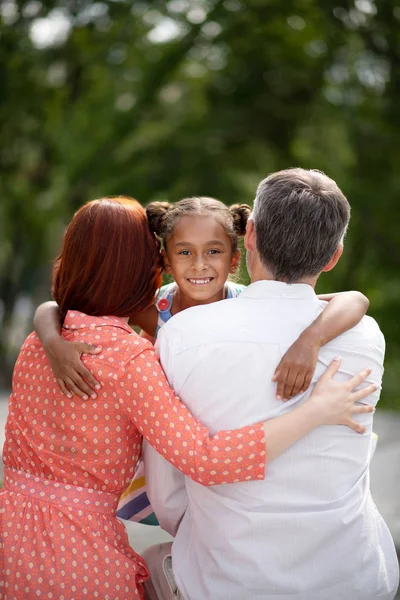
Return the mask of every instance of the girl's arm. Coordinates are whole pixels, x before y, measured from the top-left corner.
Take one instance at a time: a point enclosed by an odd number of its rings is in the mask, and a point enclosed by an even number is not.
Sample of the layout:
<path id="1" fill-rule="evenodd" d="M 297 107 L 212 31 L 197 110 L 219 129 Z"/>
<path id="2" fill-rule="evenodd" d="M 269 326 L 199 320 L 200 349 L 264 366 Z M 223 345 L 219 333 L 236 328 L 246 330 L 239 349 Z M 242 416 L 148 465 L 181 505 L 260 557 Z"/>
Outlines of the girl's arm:
<path id="1" fill-rule="evenodd" d="M 273 381 L 277 381 L 277 399 L 288 399 L 300 392 L 304 392 L 309 386 L 314 373 L 320 348 L 327 343 L 357 325 L 367 312 L 369 305 L 369 300 L 362 293 L 354 291 L 333 294 L 319 295 L 318 299 L 330 302 L 318 317 L 299 337 L 282 358 L 273 376 Z"/>
<path id="2" fill-rule="evenodd" d="M 70 399 L 74 393 L 86 401 L 90 395 L 94 400 L 97 396 L 96 391 L 100 389 L 100 385 L 90 370 L 86 368 L 81 359 L 81 354 L 97 354 L 101 351 L 101 347 L 97 347 L 91 344 L 64 340 L 61 334 L 61 324 L 59 307 L 56 302 L 50 301 L 39 306 L 35 312 L 34 321 L 34 327 L 49 360 L 51 368 L 61 391 Z M 156 330 L 158 314 L 155 306 L 151 306 L 145 312 L 136 314 L 130 321 L 130 325 L 137 325 L 149 332 Z M 145 335 L 146 339 L 150 339 L 149 335 Z"/>
<path id="3" fill-rule="evenodd" d="M 129 320 L 129 326 L 136 326 L 140 327 L 142 331 L 140 335 L 146 339 L 153 342 L 157 326 L 158 316 L 158 312 L 156 306 L 152 305 L 144 311 L 140 313 L 135 313 Z"/>
<path id="4" fill-rule="evenodd" d="M 155 341 L 155 337 L 150 335 L 143 330 L 141 330 L 139 334 L 140 336 L 141 337 L 149 341 L 150 341 L 151 344 L 154 345 L 156 340 Z"/>
<path id="5" fill-rule="evenodd" d="M 123 405 L 129 418 L 141 433 L 157 451 L 179 470 L 199 483 L 209 485 L 259 479 L 264 479 L 265 464 L 278 456 L 298 440 L 320 425 L 335 424 L 347 425 L 361 433 L 366 429 L 352 419 L 353 414 L 368 413 L 375 409 L 371 406 L 354 404 L 377 389 L 373 384 L 355 392 L 351 392 L 371 373 L 368 368 L 345 383 L 335 382 L 333 377 L 340 365 L 339 359 L 333 361 L 319 381 L 308 401 L 285 415 L 234 431 L 222 431 L 211 437 L 209 431 L 189 411 L 170 387 L 153 349 L 149 347 L 128 361 L 123 377 L 115 377 L 116 396 Z"/>
<path id="6" fill-rule="evenodd" d="M 74 393 L 86 401 L 90 395 L 93 399 L 97 397 L 95 390 L 100 389 L 100 385 L 93 375 L 84 365 L 81 360 L 82 353 L 97 354 L 101 351 L 101 347 L 96 347 L 90 344 L 79 342 L 71 342 L 64 340 L 61 334 L 61 324 L 59 307 L 56 302 L 49 301 L 37 307 L 34 318 L 34 327 L 48 358 L 57 383 L 63 394 L 70 398 Z"/>

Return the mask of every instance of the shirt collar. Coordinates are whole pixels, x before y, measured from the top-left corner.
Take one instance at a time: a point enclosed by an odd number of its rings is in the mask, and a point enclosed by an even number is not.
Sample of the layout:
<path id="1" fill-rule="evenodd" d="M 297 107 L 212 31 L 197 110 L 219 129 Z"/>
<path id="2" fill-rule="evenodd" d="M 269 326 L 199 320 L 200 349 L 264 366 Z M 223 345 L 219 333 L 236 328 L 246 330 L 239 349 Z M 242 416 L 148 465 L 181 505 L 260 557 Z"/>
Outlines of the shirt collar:
<path id="1" fill-rule="evenodd" d="M 311 300 L 316 298 L 315 291 L 311 285 L 299 283 L 300 284 L 290 284 L 278 281 L 270 280 L 262 280 L 251 284 L 242 292 L 241 297 L 245 297 L 257 299 L 272 298 L 291 298 Z"/>
<path id="2" fill-rule="evenodd" d="M 132 330 L 126 322 L 121 318 L 114 316 L 93 316 L 77 311 L 69 310 L 66 315 L 63 326 L 66 329 L 75 330 L 88 328 L 93 329 L 99 327 L 115 327 L 120 328 L 132 334 Z"/>

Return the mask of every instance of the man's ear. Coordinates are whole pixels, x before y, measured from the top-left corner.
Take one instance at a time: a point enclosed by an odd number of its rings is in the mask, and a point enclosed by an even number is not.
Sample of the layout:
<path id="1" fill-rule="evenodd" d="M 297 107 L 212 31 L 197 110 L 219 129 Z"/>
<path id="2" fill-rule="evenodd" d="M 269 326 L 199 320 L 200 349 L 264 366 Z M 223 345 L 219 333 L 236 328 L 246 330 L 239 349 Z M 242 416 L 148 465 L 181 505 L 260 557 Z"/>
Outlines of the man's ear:
<path id="1" fill-rule="evenodd" d="M 172 275 L 172 269 L 169 261 L 168 256 L 164 248 L 161 252 L 162 255 L 164 272 L 169 275 Z"/>
<path id="2" fill-rule="evenodd" d="M 248 221 L 247 221 L 245 237 L 244 238 L 244 244 L 247 251 L 254 252 L 256 251 L 256 241 L 255 234 L 254 221 L 250 217 Z"/>
<path id="3" fill-rule="evenodd" d="M 235 274 L 239 266 L 240 260 L 240 250 L 236 250 L 238 251 L 232 256 L 231 263 L 229 271 L 230 274 Z"/>
<path id="4" fill-rule="evenodd" d="M 326 266 L 322 269 L 322 272 L 327 272 L 331 270 L 335 267 L 341 256 L 343 252 L 344 246 L 343 248 L 343 243 L 340 243 L 337 248 L 333 256 Z"/>

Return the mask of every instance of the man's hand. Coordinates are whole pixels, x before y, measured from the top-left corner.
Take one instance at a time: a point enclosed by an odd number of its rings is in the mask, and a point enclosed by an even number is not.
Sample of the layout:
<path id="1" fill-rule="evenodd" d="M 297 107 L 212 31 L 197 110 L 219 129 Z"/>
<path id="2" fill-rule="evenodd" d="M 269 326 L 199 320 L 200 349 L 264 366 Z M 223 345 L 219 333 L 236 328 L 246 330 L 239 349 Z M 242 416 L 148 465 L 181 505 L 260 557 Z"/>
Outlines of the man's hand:
<path id="1" fill-rule="evenodd" d="M 96 390 L 101 388 L 100 384 L 89 370 L 84 365 L 81 359 L 81 354 L 97 354 L 101 351 L 101 347 L 97 347 L 90 344 L 79 342 L 69 342 L 57 336 L 45 349 L 46 354 L 49 359 L 51 367 L 57 383 L 62 393 L 71 399 L 74 393 L 84 400 L 88 400 L 89 396 L 94 399 L 97 398 Z"/>

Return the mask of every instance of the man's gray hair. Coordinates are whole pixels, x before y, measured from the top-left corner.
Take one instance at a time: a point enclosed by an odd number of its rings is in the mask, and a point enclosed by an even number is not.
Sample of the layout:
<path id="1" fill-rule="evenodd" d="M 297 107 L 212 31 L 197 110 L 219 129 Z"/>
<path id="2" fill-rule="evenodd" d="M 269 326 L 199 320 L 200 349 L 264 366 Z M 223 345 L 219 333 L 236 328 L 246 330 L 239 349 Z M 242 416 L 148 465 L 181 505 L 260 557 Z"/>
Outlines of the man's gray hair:
<path id="1" fill-rule="evenodd" d="M 318 276 L 332 258 L 339 245 L 343 240 L 350 217 L 350 207 L 348 201 L 335 182 L 320 171 L 292 168 L 271 174 L 259 184 L 254 204 L 253 217 L 256 236 L 256 243 L 261 262 L 271 271 L 275 279 L 290 283 L 294 283 L 304 278 Z"/>

